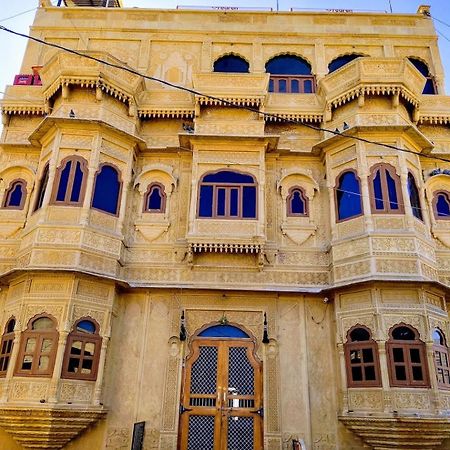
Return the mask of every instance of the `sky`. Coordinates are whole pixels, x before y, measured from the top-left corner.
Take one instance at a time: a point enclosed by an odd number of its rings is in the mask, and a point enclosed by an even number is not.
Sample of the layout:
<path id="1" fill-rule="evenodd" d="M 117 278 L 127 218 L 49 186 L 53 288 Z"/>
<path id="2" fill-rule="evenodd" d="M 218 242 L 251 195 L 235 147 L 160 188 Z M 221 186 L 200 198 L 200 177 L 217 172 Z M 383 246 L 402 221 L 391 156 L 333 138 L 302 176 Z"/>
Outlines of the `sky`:
<path id="1" fill-rule="evenodd" d="M 450 95 L 450 25 L 449 0 L 317 0 L 313 2 L 305 0 L 247 0 L 170 0 L 163 1 L 145 0 L 123 0 L 125 7 L 158 8 L 174 8 L 178 5 L 213 6 L 270 7 L 276 10 L 278 4 L 279 11 L 287 11 L 291 8 L 322 10 L 329 9 L 347 9 L 371 11 L 390 11 L 391 6 L 394 13 L 415 13 L 420 4 L 431 4 L 431 14 L 436 19 L 434 23 L 439 35 L 439 44 L 446 75 L 446 94 Z M 12 84 L 15 74 L 20 73 L 20 67 L 26 44 L 26 39 L 12 35 L 0 30 L 0 99 L 6 84 Z M 12 2 L 7 0 L 0 0 L 0 24 L 19 32 L 28 33 L 29 27 L 33 21 L 35 11 L 39 2 L 38 0 L 24 0 Z M 51 0 L 55 5 L 58 0 Z"/>

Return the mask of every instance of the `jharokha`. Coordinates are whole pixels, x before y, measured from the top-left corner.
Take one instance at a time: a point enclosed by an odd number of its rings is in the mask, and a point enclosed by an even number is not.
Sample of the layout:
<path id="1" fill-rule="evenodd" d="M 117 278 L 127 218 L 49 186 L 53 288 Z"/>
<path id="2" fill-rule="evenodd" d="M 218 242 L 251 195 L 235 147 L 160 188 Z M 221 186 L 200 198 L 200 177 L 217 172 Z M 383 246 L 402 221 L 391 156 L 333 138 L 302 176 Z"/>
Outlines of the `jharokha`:
<path id="1" fill-rule="evenodd" d="M 58 7 L 41 0 L 30 34 L 20 73 L 12 80 L 1 103 L 3 123 L 0 150 L 0 450 L 45 449 L 90 450 L 327 450 L 450 449 L 450 321 L 447 307 L 450 296 L 450 98 L 444 95 L 444 74 L 428 5 L 411 14 L 340 11 L 275 12 L 269 10 L 183 9 L 169 10 L 125 8 L 120 0 L 103 1 L 65 1 Z M 9 33 L 0 30 L 2 42 L 8 42 Z"/>

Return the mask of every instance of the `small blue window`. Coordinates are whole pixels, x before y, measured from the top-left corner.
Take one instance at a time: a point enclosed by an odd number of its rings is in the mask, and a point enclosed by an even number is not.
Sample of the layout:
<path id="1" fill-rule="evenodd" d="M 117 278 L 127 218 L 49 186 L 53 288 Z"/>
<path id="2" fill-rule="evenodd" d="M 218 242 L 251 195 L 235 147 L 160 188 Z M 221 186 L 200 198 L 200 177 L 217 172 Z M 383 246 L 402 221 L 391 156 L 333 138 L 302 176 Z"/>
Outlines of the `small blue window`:
<path id="1" fill-rule="evenodd" d="M 109 165 L 103 165 L 98 173 L 96 177 L 92 203 L 93 208 L 115 215 L 118 213 L 118 206 L 121 184 L 119 180 L 119 173 L 115 168 Z"/>
<path id="2" fill-rule="evenodd" d="M 230 325 L 214 325 L 207 328 L 198 334 L 198 336 L 203 337 L 229 338 L 249 338 L 250 336 L 241 329 L 237 327 Z"/>
<path id="3" fill-rule="evenodd" d="M 164 190 L 164 186 L 158 183 L 153 184 L 149 185 L 145 198 L 144 203 L 144 212 L 150 212 L 161 213 L 165 212 L 165 204 L 166 196 Z"/>
<path id="4" fill-rule="evenodd" d="M 48 162 L 44 168 L 41 179 L 39 184 L 34 211 L 36 211 L 42 207 L 46 190 L 48 182 L 49 176 L 49 165 Z"/>
<path id="5" fill-rule="evenodd" d="M 298 187 L 290 188 L 289 194 L 287 198 L 287 216 L 308 216 L 307 202 L 306 197 L 302 188 Z"/>
<path id="6" fill-rule="evenodd" d="M 83 320 L 79 322 L 78 322 L 76 326 L 76 330 L 80 332 L 86 332 L 84 333 L 94 334 L 96 331 L 96 327 L 94 323 L 92 321 L 88 320 Z"/>
<path id="7" fill-rule="evenodd" d="M 338 179 L 336 191 L 336 196 L 338 220 L 345 220 L 362 214 L 360 187 L 359 179 L 353 171 L 347 171 L 340 175 Z"/>
<path id="8" fill-rule="evenodd" d="M 369 185 L 372 209 L 372 213 L 399 213 L 403 212 L 403 207 L 401 193 L 400 180 L 395 171 L 394 167 L 384 163 L 373 166 L 371 170 L 371 175 L 369 179 Z"/>
<path id="9" fill-rule="evenodd" d="M 347 54 L 349 55 L 344 55 L 337 58 L 332 61 L 328 66 L 329 73 L 331 73 L 342 67 L 357 58 L 363 56 L 362 54 Z"/>
<path id="10" fill-rule="evenodd" d="M 434 198 L 435 206 L 435 214 L 436 218 L 441 219 L 450 219 L 450 197 L 448 193 L 446 192 L 440 192 L 436 194 L 435 195 L 435 200 Z"/>
<path id="11" fill-rule="evenodd" d="M 409 60 L 415 67 L 426 79 L 426 83 L 423 90 L 422 94 L 426 94 L 433 95 L 437 93 L 434 81 L 434 79 L 430 74 L 428 66 L 423 62 L 418 59 L 414 58 L 409 58 Z"/>
<path id="12" fill-rule="evenodd" d="M 419 191 L 417 187 L 415 179 L 412 173 L 408 173 L 407 185 L 409 197 L 413 215 L 418 219 L 423 221 L 422 211 L 421 209 Z"/>
<path id="13" fill-rule="evenodd" d="M 23 180 L 16 180 L 11 183 L 5 194 L 4 208 L 21 209 L 23 208 L 26 194 L 26 182 Z"/>
<path id="14" fill-rule="evenodd" d="M 83 193 L 83 184 L 85 172 L 87 172 L 87 162 L 83 158 L 77 157 L 69 157 L 64 160 L 59 168 L 56 170 L 55 183 L 57 187 L 56 196 L 53 200 L 56 203 L 63 203 L 66 205 L 80 205 L 83 200 L 82 191 Z"/>
<path id="15" fill-rule="evenodd" d="M 71 169 L 72 162 L 68 161 L 65 166 L 63 170 L 61 172 L 56 201 L 62 201 L 62 203 L 65 199 L 66 192 L 68 185 L 69 176 Z"/>
<path id="16" fill-rule="evenodd" d="M 214 72 L 218 72 L 241 73 L 249 73 L 249 63 L 242 58 L 238 56 L 232 55 L 225 55 L 220 58 L 214 62 Z"/>
<path id="17" fill-rule="evenodd" d="M 309 63 L 303 59 L 299 57 L 292 55 L 281 55 L 275 57 L 271 59 L 267 62 L 265 67 L 267 72 L 271 74 L 278 75 L 311 75 L 311 67 Z"/>

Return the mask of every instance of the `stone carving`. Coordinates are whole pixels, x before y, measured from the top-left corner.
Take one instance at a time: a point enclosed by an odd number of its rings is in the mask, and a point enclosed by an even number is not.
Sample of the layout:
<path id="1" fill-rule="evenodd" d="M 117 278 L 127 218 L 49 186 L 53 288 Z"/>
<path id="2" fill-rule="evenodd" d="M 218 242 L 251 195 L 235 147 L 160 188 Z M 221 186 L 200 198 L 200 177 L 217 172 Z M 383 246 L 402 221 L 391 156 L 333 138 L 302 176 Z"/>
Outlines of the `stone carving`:
<path id="1" fill-rule="evenodd" d="M 93 394 L 93 390 L 94 386 L 92 382 L 84 381 L 73 382 L 69 381 L 61 381 L 60 386 L 60 393 L 59 397 L 61 401 L 68 402 L 90 402 L 92 398 Z"/>
<path id="2" fill-rule="evenodd" d="M 130 445 L 131 433 L 129 428 L 108 428 L 107 432 L 106 441 L 106 449 L 115 450 L 128 450 Z"/>
<path id="3" fill-rule="evenodd" d="M 357 391 L 350 389 L 348 393 L 348 405 L 349 409 L 354 410 L 383 410 L 384 405 L 383 398 L 383 392 L 380 390 L 363 390 L 365 391 L 357 390 Z"/>
<path id="4" fill-rule="evenodd" d="M 16 400 L 47 400 L 47 398 L 50 381 L 46 382 L 28 381 L 14 381 L 11 386 L 10 391 L 10 395 L 11 399 Z"/>
<path id="5" fill-rule="evenodd" d="M 415 409 L 426 410 L 431 408 L 430 394 L 428 392 L 424 393 L 402 392 L 393 392 L 392 397 L 393 404 L 395 408 L 402 409 Z"/>

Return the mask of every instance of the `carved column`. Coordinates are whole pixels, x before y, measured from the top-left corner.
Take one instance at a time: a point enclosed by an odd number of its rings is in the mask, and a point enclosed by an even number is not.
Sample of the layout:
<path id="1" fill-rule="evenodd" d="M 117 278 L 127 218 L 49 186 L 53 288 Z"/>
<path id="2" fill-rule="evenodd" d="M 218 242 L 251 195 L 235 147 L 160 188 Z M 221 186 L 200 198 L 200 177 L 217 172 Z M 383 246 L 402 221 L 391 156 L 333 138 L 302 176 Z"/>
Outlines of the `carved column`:
<path id="1" fill-rule="evenodd" d="M 18 323 L 16 320 L 16 325 L 14 331 L 14 336 L 12 353 L 10 358 L 8 367 L 5 379 L 3 386 L 4 387 L 2 396 L 0 399 L 0 403 L 7 402 L 8 398 L 9 388 L 14 372 L 17 361 L 19 351 L 20 339 L 20 331 L 17 327 Z"/>
<path id="2" fill-rule="evenodd" d="M 103 382 L 104 370 L 106 357 L 106 353 L 110 337 L 110 335 L 106 335 L 102 337 L 102 342 L 98 368 L 97 377 L 94 389 L 93 405 L 97 406 L 101 403 Z"/>
<path id="3" fill-rule="evenodd" d="M 50 383 L 49 392 L 48 403 L 56 403 L 58 400 L 57 396 L 58 392 L 58 386 L 61 374 L 66 343 L 68 334 L 69 334 L 67 330 L 60 330 L 59 336 L 57 350 L 53 372 L 53 375 Z"/>

